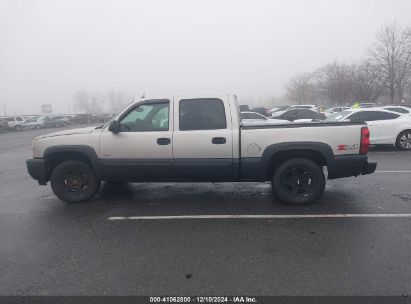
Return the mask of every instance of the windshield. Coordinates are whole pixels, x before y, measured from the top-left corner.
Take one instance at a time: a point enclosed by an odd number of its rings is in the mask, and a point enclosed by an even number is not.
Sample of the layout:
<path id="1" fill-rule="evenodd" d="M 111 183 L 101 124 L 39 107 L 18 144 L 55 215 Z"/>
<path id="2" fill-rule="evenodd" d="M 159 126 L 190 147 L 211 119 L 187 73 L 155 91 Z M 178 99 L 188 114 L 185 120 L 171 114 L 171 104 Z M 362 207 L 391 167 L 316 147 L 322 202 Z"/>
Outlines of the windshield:
<path id="1" fill-rule="evenodd" d="M 351 111 L 341 111 L 332 114 L 325 119 L 325 121 L 329 121 L 333 122 L 340 121 L 346 116 L 351 113 L 353 112 Z"/>

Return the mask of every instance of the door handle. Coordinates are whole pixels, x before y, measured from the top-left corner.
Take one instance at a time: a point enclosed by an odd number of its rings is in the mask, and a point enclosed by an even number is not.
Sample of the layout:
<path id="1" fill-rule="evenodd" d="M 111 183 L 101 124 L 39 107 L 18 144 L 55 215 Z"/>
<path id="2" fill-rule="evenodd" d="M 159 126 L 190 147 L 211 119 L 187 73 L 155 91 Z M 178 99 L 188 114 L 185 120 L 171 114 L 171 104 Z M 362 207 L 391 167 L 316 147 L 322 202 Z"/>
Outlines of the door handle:
<path id="1" fill-rule="evenodd" d="M 226 138 L 224 137 L 215 137 L 213 138 L 212 139 L 212 144 L 225 144 L 226 142 Z"/>
<path id="2" fill-rule="evenodd" d="M 158 138 L 157 140 L 157 144 L 160 145 L 169 145 L 171 142 L 170 138 Z"/>

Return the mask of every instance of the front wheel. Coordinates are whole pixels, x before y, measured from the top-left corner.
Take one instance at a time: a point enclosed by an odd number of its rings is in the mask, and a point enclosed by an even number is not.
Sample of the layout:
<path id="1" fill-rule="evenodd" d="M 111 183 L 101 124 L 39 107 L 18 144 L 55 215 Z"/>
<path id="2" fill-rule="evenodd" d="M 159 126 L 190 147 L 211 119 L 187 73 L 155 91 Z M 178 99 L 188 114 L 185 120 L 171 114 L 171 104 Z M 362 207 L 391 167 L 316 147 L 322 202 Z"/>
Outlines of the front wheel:
<path id="1" fill-rule="evenodd" d="M 411 150 L 411 130 L 407 130 L 400 133 L 397 138 L 396 143 L 397 148 L 403 150 Z"/>
<path id="2" fill-rule="evenodd" d="M 307 159 L 299 158 L 297 159 L 290 159 L 279 166 L 275 171 L 272 180 L 272 186 L 275 193 L 282 202 L 289 204 L 309 204 L 315 202 L 323 193 L 325 186 L 325 177 L 322 168 L 314 162 Z"/>
<path id="3" fill-rule="evenodd" d="M 93 197 L 98 190 L 100 185 L 100 180 L 98 180 L 92 168 L 86 163 L 79 161 L 65 161 L 57 166 L 53 171 L 50 180 L 52 189 L 55 195 L 60 199 L 66 202 L 72 203 L 88 201 Z"/>

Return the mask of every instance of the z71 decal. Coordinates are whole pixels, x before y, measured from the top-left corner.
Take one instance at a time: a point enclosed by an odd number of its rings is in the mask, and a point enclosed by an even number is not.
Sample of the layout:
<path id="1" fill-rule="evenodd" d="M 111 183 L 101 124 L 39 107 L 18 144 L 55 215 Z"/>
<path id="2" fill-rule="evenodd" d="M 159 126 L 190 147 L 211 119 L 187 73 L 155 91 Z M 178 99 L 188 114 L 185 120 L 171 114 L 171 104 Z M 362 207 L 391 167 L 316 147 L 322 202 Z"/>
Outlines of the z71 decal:
<path id="1" fill-rule="evenodd" d="M 356 150 L 360 147 L 359 146 L 358 144 L 348 145 L 341 144 L 337 146 L 337 151 L 345 151 Z"/>

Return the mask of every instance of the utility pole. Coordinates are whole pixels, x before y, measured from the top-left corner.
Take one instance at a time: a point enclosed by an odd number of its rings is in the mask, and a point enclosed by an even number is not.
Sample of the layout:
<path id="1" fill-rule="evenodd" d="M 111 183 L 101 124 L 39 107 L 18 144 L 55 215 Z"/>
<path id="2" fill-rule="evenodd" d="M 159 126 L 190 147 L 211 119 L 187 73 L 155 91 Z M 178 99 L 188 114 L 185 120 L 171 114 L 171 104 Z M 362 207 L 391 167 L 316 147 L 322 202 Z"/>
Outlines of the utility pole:
<path id="1" fill-rule="evenodd" d="M 6 105 L 7 104 L 3 103 L 4 115 L 5 116 L 7 116 L 6 109 Z"/>

